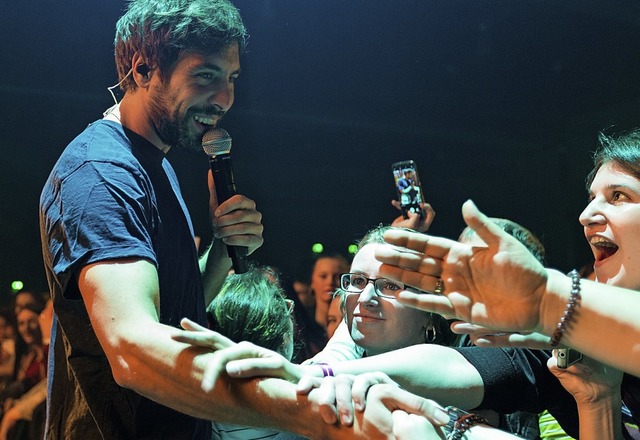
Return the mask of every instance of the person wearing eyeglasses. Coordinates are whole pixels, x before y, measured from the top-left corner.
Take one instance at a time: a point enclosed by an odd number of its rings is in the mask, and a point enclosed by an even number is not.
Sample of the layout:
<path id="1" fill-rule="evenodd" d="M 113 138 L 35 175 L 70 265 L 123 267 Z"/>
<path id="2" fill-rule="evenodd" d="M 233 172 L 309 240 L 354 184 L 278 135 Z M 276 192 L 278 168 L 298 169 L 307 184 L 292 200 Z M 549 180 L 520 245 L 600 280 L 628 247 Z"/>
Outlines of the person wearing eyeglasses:
<path id="1" fill-rule="evenodd" d="M 383 236 L 388 229 L 405 229 L 388 226 L 378 226 L 367 233 L 360 242 L 349 272 L 340 276 L 340 286 L 338 290 L 346 323 L 339 326 L 327 347 L 311 359 L 299 365 L 283 360 L 283 367 L 271 372 L 275 376 L 297 382 L 303 375 L 329 373 L 322 363 L 355 359 L 387 352 L 393 350 L 418 344 L 429 343 L 444 345 L 453 345 L 456 335 L 452 333 L 446 320 L 439 315 L 422 311 L 401 305 L 394 297 L 394 293 L 405 289 L 404 284 L 380 277 L 378 271 L 380 265 L 374 257 L 375 249 L 384 243 Z M 176 339 L 197 345 L 207 343 L 199 337 L 206 338 L 206 335 L 191 332 L 179 335 Z"/>

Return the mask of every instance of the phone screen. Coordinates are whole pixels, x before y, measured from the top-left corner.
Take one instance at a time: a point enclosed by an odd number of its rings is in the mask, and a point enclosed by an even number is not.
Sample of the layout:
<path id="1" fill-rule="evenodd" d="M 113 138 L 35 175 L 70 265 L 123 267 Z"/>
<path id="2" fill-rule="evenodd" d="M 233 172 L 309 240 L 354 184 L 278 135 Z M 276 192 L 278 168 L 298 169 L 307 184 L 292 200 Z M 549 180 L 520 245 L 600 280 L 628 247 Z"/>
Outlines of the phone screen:
<path id="1" fill-rule="evenodd" d="M 395 162 L 392 166 L 392 170 L 398 199 L 401 206 L 401 211 L 404 218 L 408 218 L 409 212 L 417 213 L 424 218 L 425 214 L 420 205 L 423 203 L 424 197 L 420 180 L 417 169 L 416 164 L 413 160 Z"/>

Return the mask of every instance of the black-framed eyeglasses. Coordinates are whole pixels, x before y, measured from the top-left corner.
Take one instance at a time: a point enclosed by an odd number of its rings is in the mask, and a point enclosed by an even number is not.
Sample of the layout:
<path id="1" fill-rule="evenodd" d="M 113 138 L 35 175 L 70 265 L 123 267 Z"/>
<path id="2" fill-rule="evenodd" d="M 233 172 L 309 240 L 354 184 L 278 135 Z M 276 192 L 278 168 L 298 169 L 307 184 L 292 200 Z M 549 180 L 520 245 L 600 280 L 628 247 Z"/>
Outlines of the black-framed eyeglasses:
<path id="1" fill-rule="evenodd" d="M 378 296 L 386 298 L 395 298 L 395 293 L 405 289 L 404 284 L 384 278 L 371 279 L 361 274 L 351 273 L 342 274 L 340 280 L 341 289 L 348 293 L 361 293 L 369 283 L 373 283 L 375 292 Z"/>

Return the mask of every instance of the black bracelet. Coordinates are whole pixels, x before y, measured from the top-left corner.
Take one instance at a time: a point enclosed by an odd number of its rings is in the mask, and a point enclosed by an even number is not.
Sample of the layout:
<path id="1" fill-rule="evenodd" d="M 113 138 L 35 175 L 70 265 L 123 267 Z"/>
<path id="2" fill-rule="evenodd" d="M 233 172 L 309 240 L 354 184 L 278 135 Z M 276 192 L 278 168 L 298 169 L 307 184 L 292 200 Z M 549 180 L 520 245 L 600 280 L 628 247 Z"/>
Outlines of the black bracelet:
<path id="1" fill-rule="evenodd" d="M 581 279 L 578 271 L 575 269 L 570 272 L 570 275 L 572 279 L 572 286 L 571 295 L 563 315 L 558 323 L 549 343 L 554 347 L 559 344 L 572 319 L 577 306 L 581 298 L 581 290 L 580 283 Z"/>

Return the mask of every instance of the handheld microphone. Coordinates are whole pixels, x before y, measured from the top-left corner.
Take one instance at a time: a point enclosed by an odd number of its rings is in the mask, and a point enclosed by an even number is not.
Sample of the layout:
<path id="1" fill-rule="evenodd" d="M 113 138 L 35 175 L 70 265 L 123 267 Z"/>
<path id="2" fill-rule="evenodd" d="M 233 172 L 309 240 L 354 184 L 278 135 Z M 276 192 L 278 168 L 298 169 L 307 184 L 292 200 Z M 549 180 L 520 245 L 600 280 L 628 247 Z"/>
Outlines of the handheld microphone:
<path id="1" fill-rule="evenodd" d="M 217 198 L 219 205 L 237 193 L 231 162 L 230 152 L 232 141 L 230 136 L 227 131 L 221 128 L 207 130 L 203 136 L 202 141 L 202 148 L 209 158 L 210 166 L 215 184 Z M 245 246 L 237 246 L 227 245 L 227 252 L 232 261 L 234 272 L 240 274 L 247 272 L 247 260 L 248 248 Z"/>

